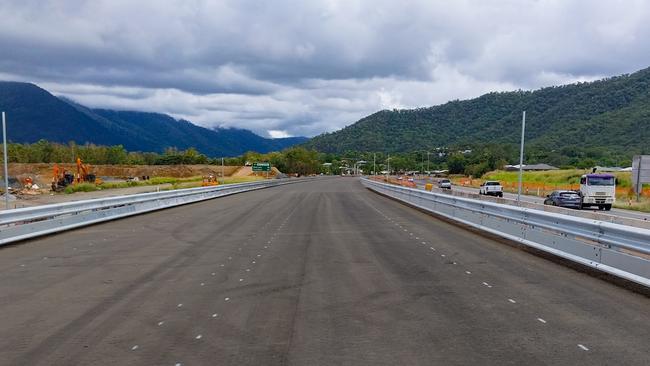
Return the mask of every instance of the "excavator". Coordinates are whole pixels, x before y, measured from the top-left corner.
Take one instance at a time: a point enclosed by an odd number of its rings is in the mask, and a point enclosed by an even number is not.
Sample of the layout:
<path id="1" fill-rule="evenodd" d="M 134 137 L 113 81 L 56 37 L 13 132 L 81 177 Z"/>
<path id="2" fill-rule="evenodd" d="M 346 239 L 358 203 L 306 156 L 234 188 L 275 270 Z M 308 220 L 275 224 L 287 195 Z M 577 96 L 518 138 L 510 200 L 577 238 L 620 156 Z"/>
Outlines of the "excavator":
<path id="1" fill-rule="evenodd" d="M 101 180 L 98 179 L 95 174 L 91 173 L 91 166 L 88 164 L 84 164 L 80 158 L 77 158 L 76 163 L 76 167 L 77 171 L 75 175 L 62 169 L 56 163 L 53 168 L 53 177 L 51 185 L 52 191 L 59 192 L 69 185 L 85 182 L 97 184 L 101 184 Z"/>
<path id="2" fill-rule="evenodd" d="M 59 167 L 56 163 L 53 168 L 53 176 L 51 184 L 51 189 L 55 192 L 59 192 L 63 190 L 67 186 L 74 183 L 74 174 L 67 172 Z"/>
<path id="3" fill-rule="evenodd" d="M 90 172 L 92 167 L 88 164 L 83 164 L 83 161 L 78 157 L 76 161 L 77 173 L 75 178 L 75 182 L 78 183 L 87 182 L 92 183 L 96 183 L 96 175 Z"/>

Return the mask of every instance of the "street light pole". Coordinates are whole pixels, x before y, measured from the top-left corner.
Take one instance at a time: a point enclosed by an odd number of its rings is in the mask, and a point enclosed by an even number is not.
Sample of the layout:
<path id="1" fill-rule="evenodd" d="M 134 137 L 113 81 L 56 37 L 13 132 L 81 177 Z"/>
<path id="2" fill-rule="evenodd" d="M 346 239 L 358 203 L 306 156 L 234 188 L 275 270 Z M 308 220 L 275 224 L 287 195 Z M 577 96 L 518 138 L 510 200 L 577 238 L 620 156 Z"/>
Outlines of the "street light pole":
<path id="1" fill-rule="evenodd" d="M 5 113 L 3 110 L 2 114 L 2 118 L 3 140 L 3 149 L 4 171 L 4 175 L 5 191 L 4 195 L 5 199 L 5 209 L 9 210 L 9 196 L 8 173 L 8 162 L 7 147 L 7 143 L 6 122 Z"/>
<path id="2" fill-rule="evenodd" d="M 524 147 L 525 129 L 526 111 L 523 111 L 522 118 L 522 122 L 521 143 L 520 150 L 519 169 L 518 186 L 517 203 L 520 204 L 520 198 L 522 191 L 523 169 L 523 161 Z"/>
<path id="3" fill-rule="evenodd" d="M 376 153 L 373 153 L 373 176 L 377 175 L 376 174 Z"/>

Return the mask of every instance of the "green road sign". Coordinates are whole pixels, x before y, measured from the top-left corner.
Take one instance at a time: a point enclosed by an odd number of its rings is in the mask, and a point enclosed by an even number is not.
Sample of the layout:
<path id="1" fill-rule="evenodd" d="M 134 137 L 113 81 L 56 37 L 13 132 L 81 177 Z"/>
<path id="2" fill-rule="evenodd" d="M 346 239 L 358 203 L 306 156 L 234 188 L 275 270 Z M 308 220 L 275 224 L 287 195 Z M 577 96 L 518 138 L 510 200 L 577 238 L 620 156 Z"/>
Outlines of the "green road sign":
<path id="1" fill-rule="evenodd" d="M 271 170 L 271 166 L 270 163 L 253 163 L 252 165 L 252 169 L 254 172 L 263 171 L 269 171 Z"/>

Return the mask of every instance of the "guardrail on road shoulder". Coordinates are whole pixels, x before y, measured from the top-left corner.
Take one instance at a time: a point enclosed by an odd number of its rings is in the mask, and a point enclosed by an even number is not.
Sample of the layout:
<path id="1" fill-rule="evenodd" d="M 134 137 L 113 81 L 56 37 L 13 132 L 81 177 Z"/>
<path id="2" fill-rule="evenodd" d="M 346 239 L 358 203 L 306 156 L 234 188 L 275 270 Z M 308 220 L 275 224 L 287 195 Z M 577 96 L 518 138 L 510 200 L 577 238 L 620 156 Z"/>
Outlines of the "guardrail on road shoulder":
<path id="1" fill-rule="evenodd" d="M 294 179 L 278 179 L 256 182 L 205 187 L 119 196 L 107 198 L 78 201 L 2 211 L 0 213 L 0 245 L 14 242 L 92 224 L 170 207 L 191 203 L 237 193 L 303 181 Z"/>
<path id="2" fill-rule="evenodd" d="M 363 178 L 362 183 L 367 188 L 425 210 L 502 237 L 524 244 L 643 285 L 650 287 L 650 230 L 634 227 L 514 206 L 430 192 L 387 184 Z"/>

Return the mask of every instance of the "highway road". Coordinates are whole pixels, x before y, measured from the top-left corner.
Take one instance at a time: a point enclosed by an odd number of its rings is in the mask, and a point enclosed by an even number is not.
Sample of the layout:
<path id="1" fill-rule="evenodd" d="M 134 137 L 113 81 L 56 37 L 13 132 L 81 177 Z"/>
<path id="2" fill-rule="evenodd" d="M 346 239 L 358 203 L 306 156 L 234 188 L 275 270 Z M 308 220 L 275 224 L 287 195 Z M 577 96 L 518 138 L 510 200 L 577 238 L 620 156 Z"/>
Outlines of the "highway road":
<path id="1" fill-rule="evenodd" d="M 650 221 L 650 213 L 636 211 L 623 209 L 614 208 L 610 211 L 601 211 L 599 213 L 617 216 L 625 218 L 629 218 L 647 221 Z M 521 201 L 533 203 L 543 204 L 544 198 L 536 196 L 521 194 Z M 480 193 L 478 188 L 454 185 L 451 189 L 456 191 L 476 194 Z M 515 193 L 504 192 L 504 198 L 513 200 L 517 200 L 517 194 Z M 418 187 L 423 189 L 426 182 L 424 179 L 417 179 L 416 183 Z M 585 208 L 585 210 L 599 211 L 596 207 L 591 207 L 589 208 Z"/>
<path id="2" fill-rule="evenodd" d="M 438 219 L 364 189 L 356 178 L 334 178 L 249 192 L 106 223 L 0 248 L 0 364 L 5 365 L 519 365 L 650 365 L 650 302 L 649 298 Z"/>

